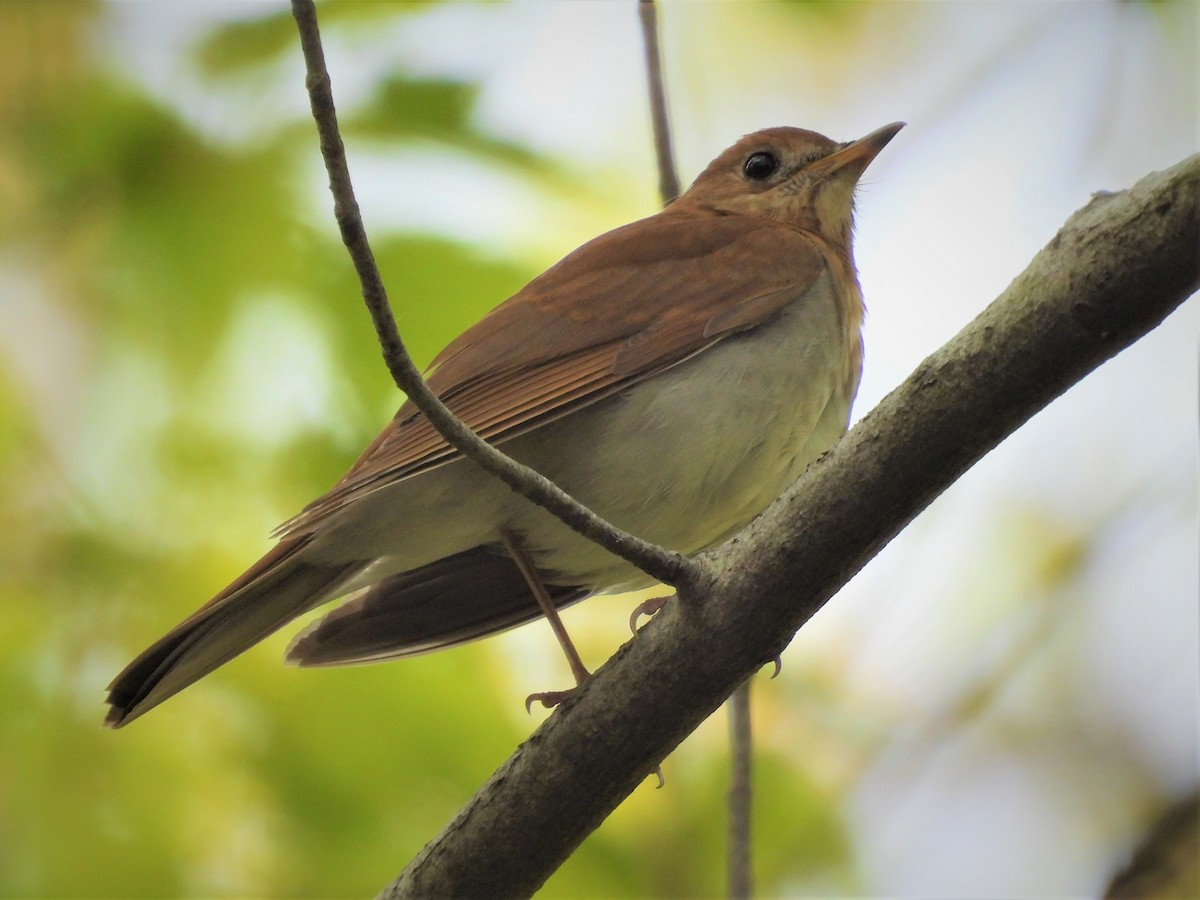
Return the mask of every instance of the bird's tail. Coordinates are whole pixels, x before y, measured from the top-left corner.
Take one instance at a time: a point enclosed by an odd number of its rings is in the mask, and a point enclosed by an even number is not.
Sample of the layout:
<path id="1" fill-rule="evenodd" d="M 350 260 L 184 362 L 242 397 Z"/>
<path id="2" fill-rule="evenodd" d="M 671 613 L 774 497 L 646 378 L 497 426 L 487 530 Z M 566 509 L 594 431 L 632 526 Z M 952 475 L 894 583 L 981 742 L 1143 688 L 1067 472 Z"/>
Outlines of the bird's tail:
<path id="1" fill-rule="evenodd" d="M 284 540 L 220 594 L 134 659 L 109 685 L 107 702 L 111 705 L 104 725 L 115 728 L 126 724 L 263 639 L 294 618 L 337 595 L 338 589 L 363 567 L 362 561 L 336 566 L 314 564 L 303 560 L 300 552 L 309 540 L 306 536 Z"/>
<path id="2" fill-rule="evenodd" d="M 501 548 L 480 546 L 383 579 L 308 626 L 293 642 L 286 655 L 289 662 L 302 666 L 339 666 L 383 661 L 417 655 L 479 639 L 532 620 L 543 615 L 519 568 Z M 582 599 L 592 593 L 587 587 L 546 584 L 553 605 L 560 608 Z"/>

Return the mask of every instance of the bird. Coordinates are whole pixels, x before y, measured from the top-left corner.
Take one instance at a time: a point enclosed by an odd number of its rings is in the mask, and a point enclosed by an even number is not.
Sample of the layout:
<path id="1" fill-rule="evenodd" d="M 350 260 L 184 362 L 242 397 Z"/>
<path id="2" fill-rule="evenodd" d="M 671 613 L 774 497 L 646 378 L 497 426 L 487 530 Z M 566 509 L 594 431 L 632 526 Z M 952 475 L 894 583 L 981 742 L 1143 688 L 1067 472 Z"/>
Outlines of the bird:
<path id="1" fill-rule="evenodd" d="M 791 125 L 746 134 L 712 161 L 684 193 L 655 214 L 607 232 L 571 252 L 456 338 L 436 357 L 426 375 L 431 389 L 478 434 L 542 474 L 616 526 L 688 556 L 715 546 L 745 527 L 846 431 L 862 370 L 864 305 L 851 248 L 855 192 L 864 170 L 905 125 L 899 121 L 843 143 Z M 464 459 L 408 400 L 340 480 L 276 531 L 277 544 L 221 592 L 135 658 L 108 686 L 106 726 L 127 724 L 306 612 L 342 597 L 346 600 L 303 630 L 287 650 L 287 661 L 302 666 L 347 665 L 403 658 L 465 643 L 523 624 L 590 596 L 649 587 L 653 579 L 578 534 Z M 567 651 L 577 683 L 589 674 Z M 558 693 L 537 695 L 550 705 Z"/>

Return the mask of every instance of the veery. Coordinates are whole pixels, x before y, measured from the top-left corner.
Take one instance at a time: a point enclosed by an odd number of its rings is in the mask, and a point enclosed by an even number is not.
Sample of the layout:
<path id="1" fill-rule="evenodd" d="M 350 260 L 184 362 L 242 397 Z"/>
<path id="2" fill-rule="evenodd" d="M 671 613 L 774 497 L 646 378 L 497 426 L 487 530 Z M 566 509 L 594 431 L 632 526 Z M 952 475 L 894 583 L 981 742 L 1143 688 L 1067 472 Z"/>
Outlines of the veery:
<path id="1" fill-rule="evenodd" d="M 452 342 L 432 364 L 429 385 L 468 425 L 614 523 L 639 536 L 689 555 L 713 546 L 744 527 L 845 431 L 861 373 L 863 305 L 851 243 L 854 190 L 865 168 L 903 126 L 897 122 L 847 144 L 796 127 L 771 128 L 746 136 L 716 158 L 675 202 L 657 214 L 601 235 L 567 256 Z M 349 664 L 411 656 L 483 637 L 542 615 L 531 588 L 543 584 L 552 610 L 596 593 L 647 586 L 648 577 L 574 532 L 459 456 L 408 402 L 339 482 L 278 530 L 279 543 L 232 584 L 130 663 L 109 686 L 107 725 L 122 726 L 239 654 L 297 616 L 340 596 L 355 595 L 302 633 L 288 651 L 288 660 L 306 666 Z"/>

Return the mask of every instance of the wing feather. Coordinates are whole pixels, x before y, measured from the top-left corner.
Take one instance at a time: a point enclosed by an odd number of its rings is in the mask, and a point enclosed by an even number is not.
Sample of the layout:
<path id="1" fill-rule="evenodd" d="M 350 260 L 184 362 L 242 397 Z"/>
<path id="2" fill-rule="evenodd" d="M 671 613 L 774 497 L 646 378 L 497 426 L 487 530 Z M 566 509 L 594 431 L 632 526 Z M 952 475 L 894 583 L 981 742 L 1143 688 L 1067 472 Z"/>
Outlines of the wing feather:
<path id="1" fill-rule="evenodd" d="M 700 215 L 694 210 L 674 214 L 669 210 L 607 233 L 568 255 L 450 344 L 432 364 L 429 385 L 458 416 L 483 437 L 497 444 L 619 392 L 700 352 L 727 336 L 765 322 L 801 297 L 827 266 L 824 255 L 808 234 L 771 220 L 739 216 Z M 334 487 L 277 531 L 284 536 L 310 533 L 326 517 L 373 490 L 450 461 L 459 456 L 408 401 L 385 430 Z"/>

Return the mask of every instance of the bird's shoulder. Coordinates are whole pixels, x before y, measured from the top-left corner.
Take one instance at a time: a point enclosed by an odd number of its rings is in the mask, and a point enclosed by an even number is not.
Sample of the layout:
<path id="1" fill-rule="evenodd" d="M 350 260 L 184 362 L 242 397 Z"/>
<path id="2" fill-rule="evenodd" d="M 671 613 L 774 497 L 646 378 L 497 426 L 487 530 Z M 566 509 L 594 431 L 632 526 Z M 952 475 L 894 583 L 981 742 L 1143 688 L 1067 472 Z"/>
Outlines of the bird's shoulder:
<path id="1" fill-rule="evenodd" d="M 522 370 L 615 341 L 636 339 L 647 331 L 707 323 L 710 317 L 778 291 L 802 291 L 818 277 L 826 262 L 813 237 L 771 220 L 744 216 L 672 211 L 670 207 L 659 214 L 622 226 L 591 240 L 559 261 L 449 344 L 433 362 L 430 383 L 440 393 L 489 373 L 509 369 Z"/>

